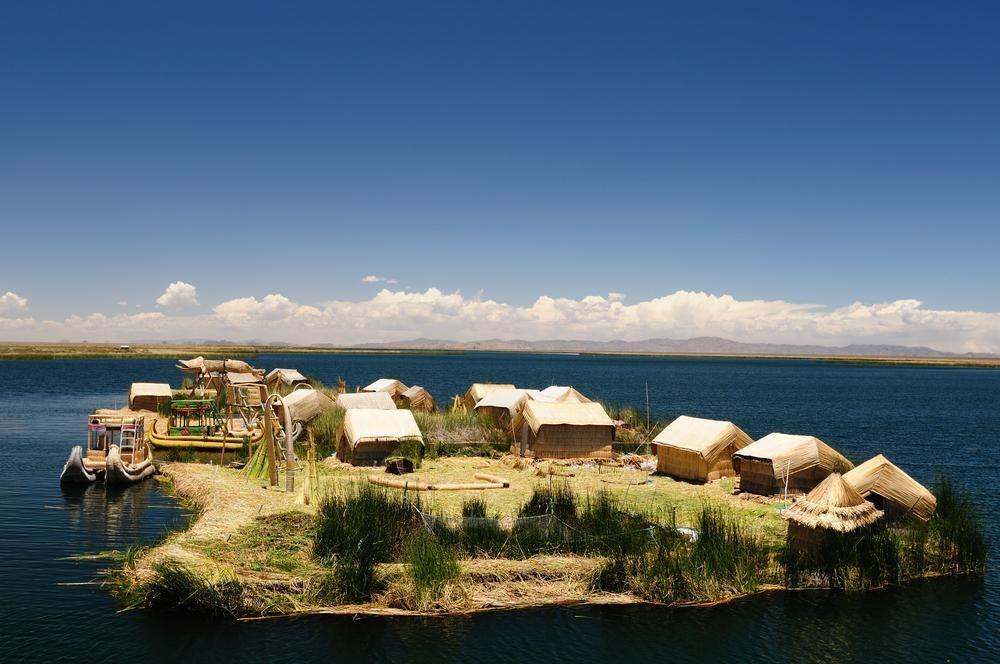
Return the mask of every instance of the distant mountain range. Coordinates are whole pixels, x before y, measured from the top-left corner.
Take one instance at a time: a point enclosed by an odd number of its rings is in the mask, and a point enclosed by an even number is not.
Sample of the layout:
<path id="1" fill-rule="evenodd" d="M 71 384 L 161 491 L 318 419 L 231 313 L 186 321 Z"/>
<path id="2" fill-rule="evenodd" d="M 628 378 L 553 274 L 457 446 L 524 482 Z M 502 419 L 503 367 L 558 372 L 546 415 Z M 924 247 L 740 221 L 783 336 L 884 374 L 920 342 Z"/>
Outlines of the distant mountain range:
<path id="1" fill-rule="evenodd" d="M 912 346 L 865 344 L 853 344 L 845 346 L 831 346 L 740 342 L 718 337 L 697 337 L 688 339 L 657 338 L 638 341 L 612 340 L 608 341 L 566 340 L 546 340 L 538 341 L 493 339 L 465 342 L 424 338 L 404 341 L 360 344 L 351 347 L 361 349 L 442 350 L 565 352 L 702 354 L 785 356 L 941 358 L 988 358 L 992 355 L 970 353 L 962 354 L 946 352 L 923 346 Z"/>

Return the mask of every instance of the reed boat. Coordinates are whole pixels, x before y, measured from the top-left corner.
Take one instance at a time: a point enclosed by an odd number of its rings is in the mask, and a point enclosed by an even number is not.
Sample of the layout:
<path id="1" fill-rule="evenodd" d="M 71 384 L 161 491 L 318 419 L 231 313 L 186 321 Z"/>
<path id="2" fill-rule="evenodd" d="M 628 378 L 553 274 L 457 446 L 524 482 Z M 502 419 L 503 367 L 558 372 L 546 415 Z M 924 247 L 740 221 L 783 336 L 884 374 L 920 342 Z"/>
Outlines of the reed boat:
<path id="1" fill-rule="evenodd" d="M 263 432 L 260 428 L 247 431 L 227 431 L 223 434 L 202 430 L 200 433 L 196 430 L 169 426 L 168 422 L 162 419 L 156 419 L 146 432 L 147 441 L 154 450 L 161 449 L 186 449 L 196 451 L 238 451 L 242 449 L 245 439 L 251 445 L 258 443 L 263 437 Z"/>
<path id="2" fill-rule="evenodd" d="M 90 483 L 103 480 L 108 483 L 130 483 L 142 480 L 156 473 L 152 461 L 152 454 L 145 435 L 145 418 L 147 413 L 125 410 L 98 410 L 88 418 L 86 451 L 80 444 L 72 448 L 60 477 L 60 483 Z"/>

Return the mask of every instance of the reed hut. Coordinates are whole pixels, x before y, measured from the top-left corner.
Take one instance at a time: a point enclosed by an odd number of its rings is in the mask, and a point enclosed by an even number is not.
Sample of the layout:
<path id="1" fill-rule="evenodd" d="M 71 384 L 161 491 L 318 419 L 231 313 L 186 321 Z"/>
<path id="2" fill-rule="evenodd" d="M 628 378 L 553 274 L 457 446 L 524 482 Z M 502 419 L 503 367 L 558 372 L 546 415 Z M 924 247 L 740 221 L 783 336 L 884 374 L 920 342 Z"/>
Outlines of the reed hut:
<path id="1" fill-rule="evenodd" d="M 540 396 L 536 400 L 555 402 L 584 403 L 589 403 L 591 400 L 571 386 L 550 386 L 540 391 Z"/>
<path id="2" fill-rule="evenodd" d="M 810 491 L 833 472 L 843 473 L 853 468 L 853 464 L 841 454 L 822 441 L 812 436 L 772 433 L 742 448 L 733 455 L 734 469 L 740 477 L 740 489 L 744 492 L 762 495 L 773 495 L 783 492 L 787 488 L 788 492 L 802 493 Z"/>
<path id="3" fill-rule="evenodd" d="M 396 404 L 388 393 L 384 392 L 359 392 L 357 393 L 346 393 L 338 394 L 336 402 L 337 406 L 345 410 L 354 409 L 370 409 L 393 410 L 397 409 Z"/>
<path id="4" fill-rule="evenodd" d="M 845 534 L 872 524 L 883 516 L 883 512 L 879 510 L 846 482 L 841 474 L 834 472 L 829 475 L 806 495 L 796 500 L 794 504 L 781 514 L 788 522 L 788 543 L 791 548 L 806 553 L 814 553 L 825 544 L 830 533 Z"/>
<path id="5" fill-rule="evenodd" d="M 894 520 L 904 520 L 910 518 L 925 522 L 932 517 L 936 509 L 936 498 L 932 493 L 885 457 L 880 454 L 856 467 L 844 475 L 844 480 L 849 484 L 861 495 L 885 512 L 887 518 Z"/>
<path id="6" fill-rule="evenodd" d="M 516 442 L 512 451 L 517 454 L 537 458 L 611 458 L 615 427 L 613 422 L 599 403 L 548 402 L 528 400 L 515 421 L 513 429 L 517 433 Z"/>
<path id="7" fill-rule="evenodd" d="M 400 443 L 407 441 L 416 441 L 423 447 L 422 435 L 411 410 L 351 409 L 346 411 L 343 422 L 337 436 L 337 457 L 341 460 L 360 466 L 381 464 L 391 455 Z"/>
<path id="8" fill-rule="evenodd" d="M 260 405 L 267 397 L 267 388 L 262 379 L 256 373 L 238 372 L 227 372 L 220 387 L 215 387 L 216 391 L 224 386 L 227 392 L 227 396 L 230 404 Z M 210 376 L 214 374 L 202 374 Z"/>
<path id="9" fill-rule="evenodd" d="M 688 481 L 707 482 L 736 475 L 731 455 L 753 442 L 750 436 L 731 422 L 680 416 L 663 429 L 653 440 L 657 456 L 657 472 Z"/>
<path id="10" fill-rule="evenodd" d="M 512 384 L 474 383 L 465 394 L 463 398 L 464 405 L 468 411 L 472 411 L 483 398 L 492 392 L 500 390 L 513 390 L 517 388 Z"/>
<path id="11" fill-rule="evenodd" d="M 157 412 L 161 405 L 170 403 L 172 399 L 172 391 L 168 383 L 132 383 L 129 393 L 129 408 L 133 410 L 144 410 Z"/>
<path id="12" fill-rule="evenodd" d="M 276 391 L 281 386 L 287 389 L 293 388 L 301 384 L 308 384 L 308 379 L 296 369 L 280 368 L 275 368 L 265 376 L 265 383 L 272 391 Z"/>
<path id="13" fill-rule="evenodd" d="M 395 401 L 409 388 L 399 380 L 389 378 L 381 378 L 362 388 L 361 392 L 383 392 L 388 393 Z"/>
<path id="14" fill-rule="evenodd" d="M 281 398 L 292 420 L 306 424 L 323 413 L 335 407 L 335 402 L 321 391 L 310 388 L 300 388 Z M 279 402 L 276 408 L 279 418 L 283 418 L 283 410 Z"/>
<path id="15" fill-rule="evenodd" d="M 526 401 L 534 399 L 539 393 L 537 389 L 514 389 L 495 390 L 489 393 L 476 404 L 475 411 L 487 417 L 499 426 L 507 427 L 517 417 Z"/>
<path id="16" fill-rule="evenodd" d="M 400 404 L 413 411 L 426 411 L 430 412 L 436 409 L 434 400 L 430 393 L 424 388 L 420 386 L 411 386 L 400 395 Z"/>

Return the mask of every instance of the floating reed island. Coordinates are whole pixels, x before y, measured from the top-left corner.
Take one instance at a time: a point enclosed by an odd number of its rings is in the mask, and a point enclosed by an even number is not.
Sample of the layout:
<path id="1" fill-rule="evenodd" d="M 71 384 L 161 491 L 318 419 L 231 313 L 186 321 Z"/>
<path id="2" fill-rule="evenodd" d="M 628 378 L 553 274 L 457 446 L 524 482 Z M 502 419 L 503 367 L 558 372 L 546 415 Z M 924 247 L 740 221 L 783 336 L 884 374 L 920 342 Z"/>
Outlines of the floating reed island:
<path id="1" fill-rule="evenodd" d="M 190 526 L 154 547 L 129 551 L 105 581 L 127 608 L 152 607 L 244 619 L 310 613 L 381 614 L 436 614 L 576 603 L 714 604 L 765 591 L 807 587 L 859 591 L 935 576 L 983 573 L 988 552 L 975 507 L 943 477 L 929 491 L 881 454 L 858 467 L 828 444 L 808 435 L 771 434 L 755 442 L 737 424 L 683 416 L 666 426 L 650 425 L 636 410 L 604 406 L 569 386 L 534 389 L 480 382 L 440 409 L 426 390 L 386 377 L 349 393 L 343 380 L 333 389 L 289 369 L 236 371 L 196 359 L 179 365 L 199 378 L 167 398 L 162 389 L 136 391 L 159 408 L 151 447 L 166 453 L 156 462 L 178 498 L 196 510 Z M 185 437 L 171 419 L 173 402 L 191 400 L 193 390 L 215 405 L 216 421 L 188 437 L 239 439 L 239 447 L 182 450 L 157 447 L 157 438 Z M 230 373 L 254 375 L 257 380 L 234 378 Z"/>

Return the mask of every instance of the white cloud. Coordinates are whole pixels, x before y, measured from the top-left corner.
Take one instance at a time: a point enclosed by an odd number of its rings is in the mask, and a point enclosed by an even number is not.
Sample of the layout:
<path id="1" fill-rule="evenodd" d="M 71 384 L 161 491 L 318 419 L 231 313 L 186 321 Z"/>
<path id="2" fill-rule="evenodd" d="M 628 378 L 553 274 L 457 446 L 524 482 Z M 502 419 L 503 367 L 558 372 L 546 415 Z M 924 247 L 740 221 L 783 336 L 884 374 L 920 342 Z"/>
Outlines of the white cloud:
<path id="1" fill-rule="evenodd" d="M 364 283 L 376 283 L 397 284 L 398 280 L 394 278 L 387 277 L 375 275 L 366 275 L 360 280 Z"/>
<path id="2" fill-rule="evenodd" d="M 10 291 L 0 295 L 0 314 L 16 313 L 27 309 L 28 299 Z"/>
<path id="3" fill-rule="evenodd" d="M 199 303 L 197 297 L 197 288 L 191 284 L 181 281 L 177 281 L 169 284 L 163 293 L 157 298 L 156 303 L 160 306 L 177 309 L 190 306 L 197 306 Z"/>
<path id="4" fill-rule="evenodd" d="M 70 317 L 61 321 L 39 321 L 29 318 L 0 318 L 0 332 L 6 338 L 92 338 L 103 330 L 107 338 L 179 338 L 202 337 L 242 340 L 251 338 L 309 343 L 325 342 L 345 344 L 426 337 L 465 340 L 496 338 L 543 339 L 638 340 L 657 337 L 684 338 L 699 336 L 719 336 L 739 341 L 835 345 L 855 343 L 925 345 L 945 350 L 1000 353 L 1000 313 L 927 309 L 919 300 L 905 299 L 873 304 L 855 303 L 838 307 L 774 300 L 739 300 L 731 296 L 689 291 L 680 291 L 630 304 L 623 294 L 591 295 L 577 299 L 539 295 L 530 305 L 517 305 L 430 288 L 421 293 L 383 288 L 371 298 L 359 301 L 334 300 L 312 305 L 299 303 L 279 293 L 234 298 L 216 305 L 209 313 L 193 315 L 154 313 L 107 316 L 103 314 Z"/>

